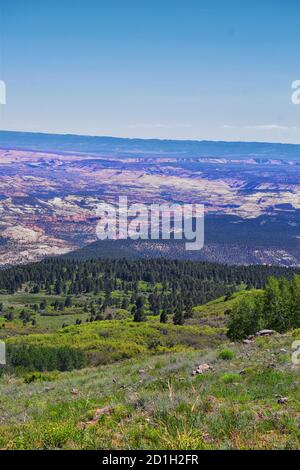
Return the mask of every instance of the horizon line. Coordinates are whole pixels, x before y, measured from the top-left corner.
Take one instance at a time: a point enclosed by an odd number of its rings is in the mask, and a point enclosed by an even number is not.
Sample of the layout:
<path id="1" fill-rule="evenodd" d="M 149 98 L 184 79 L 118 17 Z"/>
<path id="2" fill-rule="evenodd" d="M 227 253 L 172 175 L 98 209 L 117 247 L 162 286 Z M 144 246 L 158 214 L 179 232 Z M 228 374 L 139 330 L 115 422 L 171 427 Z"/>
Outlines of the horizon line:
<path id="1" fill-rule="evenodd" d="M 101 138 L 110 139 L 127 140 L 134 141 L 146 141 L 169 142 L 180 142 L 207 143 L 217 143 L 248 144 L 271 145 L 294 146 L 300 146 L 300 143 L 281 142 L 263 141 L 253 140 L 255 141 L 231 140 L 225 140 L 203 139 L 186 139 L 162 138 L 154 137 L 150 138 L 134 137 L 124 137 L 109 135 L 81 134 L 72 133 L 68 132 L 64 132 L 34 131 L 22 130 L 0 129 L 0 133 L 30 134 L 39 135 L 51 136 L 80 137 Z M 1 148 L 1 142 L 0 145 Z"/>

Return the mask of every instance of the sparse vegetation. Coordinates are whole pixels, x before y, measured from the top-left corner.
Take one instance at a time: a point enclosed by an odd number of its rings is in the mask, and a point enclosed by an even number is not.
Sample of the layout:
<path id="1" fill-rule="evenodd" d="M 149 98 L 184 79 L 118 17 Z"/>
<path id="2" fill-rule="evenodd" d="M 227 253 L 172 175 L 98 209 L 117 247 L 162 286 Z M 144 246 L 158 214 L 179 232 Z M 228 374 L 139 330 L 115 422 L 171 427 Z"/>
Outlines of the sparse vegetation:
<path id="1" fill-rule="evenodd" d="M 219 352 L 218 357 L 219 359 L 226 360 L 232 360 L 234 357 L 234 352 L 232 350 L 228 349 L 223 349 Z"/>
<path id="2" fill-rule="evenodd" d="M 223 296 L 197 306 L 185 294 L 174 296 L 180 287 L 169 282 L 166 272 L 160 278 L 141 271 L 142 280 L 124 279 L 125 272 L 116 274 L 115 268 L 95 290 L 95 283 L 88 282 L 89 287 L 70 293 L 71 280 L 62 280 L 58 284 L 54 272 L 50 283 L 27 279 L 13 295 L 3 290 L 0 296 L 2 325 L 0 335 L 7 343 L 8 365 L 1 368 L 0 387 L 1 401 L 0 446 L 4 449 L 245 449 L 298 449 L 300 438 L 298 422 L 299 397 L 299 370 L 291 362 L 290 352 L 292 341 L 300 337 L 298 329 L 269 337 L 256 337 L 248 345 L 237 341 L 245 335 L 264 325 L 257 320 L 257 304 L 262 319 L 276 284 L 271 279 L 264 290 L 250 290 L 242 283 L 222 286 Z M 287 286 L 294 291 L 289 302 L 296 298 L 297 278 L 281 284 L 280 295 L 286 292 Z M 237 319 L 235 343 L 230 343 L 226 335 Z M 192 374 L 199 364 L 207 365 L 200 374 Z M 281 314 L 284 303 L 277 311 Z"/>
<path id="3" fill-rule="evenodd" d="M 27 380 L 6 375 L 0 379 L 1 411 L 0 445 L 2 449 L 125 449 L 298 449 L 300 439 L 298 415 L 300 397 L 298 383 L 300 372 L 293 368 L 289 358 L 283 363 L 277 360 L 279 349 L 290 347 L 292 336 L 282 335 L 275 338 L 267 338 L 263 349 L 254 342 L 251 346 L 235 345 L 235 356 L 230 362 L 217 359 L 217 350 L 210 348 L 202 350 L 163 354 L 159 356 L 138 357 L 114 364 L 76 371 L 60 373 L 55 377 Z M 203 362 L 209 362 L 213 367 L 212 371 L 192 377 L 191 372 L 194 365 Z M 108 406 L 108 414 L 103 415 L 93 424 L 88 424 L 98 410 Z M 289 397 L 285 404 L 278 404 L 278 396 Z"/>

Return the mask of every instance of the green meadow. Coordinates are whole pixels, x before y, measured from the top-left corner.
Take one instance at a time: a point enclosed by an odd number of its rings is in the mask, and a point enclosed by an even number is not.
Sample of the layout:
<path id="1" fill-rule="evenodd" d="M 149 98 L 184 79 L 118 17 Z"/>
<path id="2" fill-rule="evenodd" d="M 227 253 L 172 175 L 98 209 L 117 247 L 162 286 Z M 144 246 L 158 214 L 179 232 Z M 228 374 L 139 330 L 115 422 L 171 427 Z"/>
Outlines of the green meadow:
<path id="1" fill-rule="evenodd" d="M 241 299 L 254 295 L 253 291 L 240 291 L 227 298 L 223 297 L 193 309 L 193 317 L 180 326 L 174 325 L 170 318 L 164 325 L 154 316 L 148 316 L 145 322 L 135 323 L 128 312 L 123 312 L 123 318 L 75 324 L 78 316 L 83 320 L 87 314 L 67 312 L 44 317 L 36 313 L 36 325 L 23 325 L 19 319 L 4 322 L 0 331 L 8 346 L 34 348 L 46 352 L 51 349 L 67 348 L 83 352 L 87 361 L 74 370 L 45 370 L 42 364 L 39 371 L 29 366 L 3 369 L 0 380 L 0 445 L 2 449 L 268 449 L 295 449 L 300 447 L 299 412 L 300 407 L 299 368 L 291 363 L 291 344 L 300 334 L 296 332 L 255 339 L 251 344 L 230 341 L 226 336 L 226 320 L 229 312 Z M 46 296 L 21 293 L 2 297 L 1 301 L 6 307 L 13 306 L 16 312 L 31 304 L 42 302 Z M 203 374 L 191 375 L 199 364 L 208 364 L 211 368 Z M 67 319 L 70 324 L 61 329 L 61 322 Z M 82 295 L 77 300 L 83 304 L 87 299 Z M 117 309 L 111 309 L 111 315 L 117 315 Z"/>

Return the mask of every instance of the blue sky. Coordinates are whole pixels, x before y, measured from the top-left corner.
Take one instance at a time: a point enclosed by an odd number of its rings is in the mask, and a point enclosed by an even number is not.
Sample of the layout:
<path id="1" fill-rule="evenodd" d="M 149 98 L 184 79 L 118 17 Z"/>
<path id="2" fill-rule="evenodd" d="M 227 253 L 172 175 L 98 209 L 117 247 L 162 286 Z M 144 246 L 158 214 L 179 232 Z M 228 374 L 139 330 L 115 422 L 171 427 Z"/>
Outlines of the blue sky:
<path id="1" fill-rule="evenodd" d="M 291 82 L 300 78 L 300 2 L 296 0 L 233 1 L 169 0 L 28 0 L 0 0 L 0 78 L 7 84 L 7 104 L 0 109 L 0 128 L 4 129 L 149 138 L 279 141 L 300 143 L 300 107 L 291 103 Z"/>

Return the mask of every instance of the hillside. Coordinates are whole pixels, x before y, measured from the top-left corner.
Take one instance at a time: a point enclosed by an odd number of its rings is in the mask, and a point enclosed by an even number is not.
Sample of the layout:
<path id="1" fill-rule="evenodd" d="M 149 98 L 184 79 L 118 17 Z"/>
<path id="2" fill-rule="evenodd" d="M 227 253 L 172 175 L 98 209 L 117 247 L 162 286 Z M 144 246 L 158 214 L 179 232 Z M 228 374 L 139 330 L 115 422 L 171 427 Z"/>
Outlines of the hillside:
<path id="1" fill-rule="evenodd" d="M 168 335 L 179 340 L 176 346 L 163 348 L 157 344 L 166 334 L 157 320 L 151 319 L 147 328 L 123 319 L 118 326 L 115 321 L 97 322 L 91 325 L 76 326 L 44 336 L 29 335 L 26 339 L 27 343 L 58 342 L 65 335 L 65 344 L 76 337 L 84 339 L 80 346 L 94 349 L 96 343 L 87 342 L 87 331 L 90 339 L 111 345 L 117 335 L 122 348 L 130 338 L 132 357 L 115 363 L 88 368 L 79 371 L 28 373 L 14 376 L 6 374 L 0 378 L 1 408 L 0 447 L 6 449 L 60 449 L 240 449 L 294 449 L 299 447 L 299 369 L 290 362 L 291 342 L 299 336 L 288 334 L 256 339 L 249 344 L 231 343 L 220 332 L 228 309 L 245 296 L 250 296 L 251 292 L 241 292 L 227 300 L 222 298 L 195 309 L 193 317 L 186 326 L 163 325 Z M 202 374 L 191 375 L 199 364 L 208 364 L 211 368 Z M 149 349 L 149 338 L 156 340 L 156 346 Z M 193 343 L 192 333 L 196 333 L 197 344 Z M 138 349 L 132 350 L 132 339 Z"/>
<path id="2" fill-rule="evenodd" d="M 43 327 L 43 318 L 37 320 L 34 328 L 21 326 L 17 320 L 4 323 L 0 335 L 5 338 L 8 350 L 11 354 L 11 361 L 18 366 L 25 366 L 27 348 L 31 348 L 39 352 L 38 363 L 26 364 L 29 369 L 42 368 L 50 369 L 48 362 L 41 363 L 40 353 L 48 354 L 49 349 L 53 350 L 63 348 L 83 351 L 88 360 L 83 364 L 96 365 L 105 364 L 131 358 L 135 358 L 141 355 L 149 355 L 212 347 L 227 341 L 226 334 L 226 316 L 223 312 L 230 309 L 243 298 L 253 296 L 257 291 L 242 291 L 233 295 L 227 300 L 223 297 L 204 306 L 194 308 L 192 317 L 186 320 L 184 324 L 179 326 L 173 324 L 170 320 L 166 323 L 161 323 L 158 316 L 147 316 L 147 322 L 134 322 L 131 315 L 125 310 L 118 310 L 115 315 L 117 319 L 96 321 L 85 324 L 59 327 L 59 321 L 73 321 L 74 317 L 71 313 L 56 316 L 48 317 L 48 326 L 49 334 Z"/>
<path id="3" fill-rule="evenodd" d="M 60 258 L 23 266 L 17 266 L 0 272 L 0 338 L 6 342 L 7 364 L 0 367 L 0 448 L 8 449 L 299 449 L 299 367 L 292 363 L 292 342 L 300 338 L 299 317 L 300 279 L 295 270 L 282 268 L 250 266 L 239 267 L 171 260 L 88 259 L 84 261 Z M 274 325 L 278 329 L 269 336 L 247 336 Z M 229 340 L 230 329 L 239 340 Z"/>

